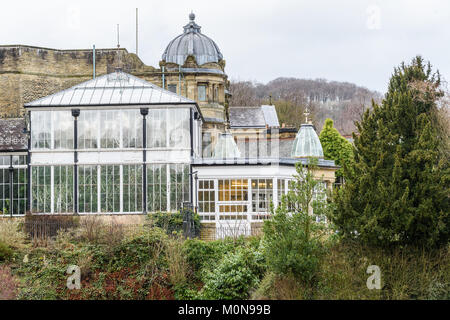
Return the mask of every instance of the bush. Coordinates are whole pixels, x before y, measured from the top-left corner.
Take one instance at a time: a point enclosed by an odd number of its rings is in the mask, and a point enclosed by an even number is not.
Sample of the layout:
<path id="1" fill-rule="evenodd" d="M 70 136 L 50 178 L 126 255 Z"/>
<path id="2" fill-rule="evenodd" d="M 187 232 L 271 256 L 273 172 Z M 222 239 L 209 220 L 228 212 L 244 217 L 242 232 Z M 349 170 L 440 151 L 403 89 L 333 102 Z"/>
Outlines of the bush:
<path id="1" fill-rule="evenodd" d="M 263 257 L 261 253 L 247 248 L 239 247 L 235 252 L 225 255 L 218 265 L 211 271 L 207 272 L 204 277 L 204 286 L 198 295 L 202 299 L 247 299 L 251 289 L 255 288 L 261 277 L 263 270 Z"/>
<path id="2" fill-rule="evenodd" d="M 187 281 L 188 265 L 185 255 L 183 251 L 183 240 L 179 237 L 173 239 L 169 239 L 165 248 L 165 256 L 167 261 L 168 267 L 168 278 L 171 284 L 175 286 L 184 284 Z"/>
<path id="3" fill-rule="evenodd" d="M 156 227 L 147 230 L 147 232 L 136 238 L 123 242 L 115 248 L 111 253 L 112 259 L 110 263 L 112 270 L 117 270 L 121 268 L 126 268 L 145 265 L 148 261 L 158 262 L 162 259 L 164 250 L 167 245 L 167 236 L 162 229 Z"/>
<path id="4" fill-rule="evenodd" d="M 13 250 L 6 245 L 5 243 L 1 242 L 0 243 L 0 261 L 6 261 L 12 258 L 13 254 Z"/>
<path id="5" fill-rule="evenodd" d="M 358 241 L 336 243 L 330 247 L 328 253 L 324 256 L 323 267 L 320 274 L 316 299 L 378 299 L 399 300 L 422 299 L 449 299 L 450 285 L 450 247 L 434 250 L 425 250 L 412 247 L 398 248 L 389 250 L 361 245 Z M 381 275 L 381 290 L 369 290 L 365 284 L 369 276 L 366 272 L 369 265 L 376 265 L 380 267 Z"/>
<path id="6" fill-rule="evenodd" d="M 269 270 L 279 275 L 293 275 L 296 279 L 312 283 L 320 267 L 320 258 L 323 252 L 321 236 L 324 228 L 321 223 L 316 223 L 314 217 L 328 215 L 330 206 L 324 198 L 323 193 L 314 193 L 320 186 L 320 181 L 316 180 L 314 172 L 317 168 L 317 160 L 311 160 L 306 169 L 300 162 L 296 164 L 296 174 L 287 195 L 282 197 L 281 203 L 275 211 L 272 207 L 272 219 L 264 221 L 264 247 L 266 259 Z"/>
<path id="7" fill-rule="evenodd" d="M 235 239 L 228 238 L 214 241 L 204 241 L 196 239 L 186 240 L 183 245 L 183 248 L 187 261 L 192 268 L 195 277 L 199 280 L 201 279 L 202 270 L 205 268 L 211 270 L 220 262 L 224 255 L 233 253 L 237 248 L 246 246 L 248 242 L 242 236 L 241 238 Z M 257 249 L 256 241 L 252 248 Z"/>
<path id="8" fill-rule="evenodd" d="M 301 287 L 298 281 L 291 275 L 278 275 L 272 272 L 268 272 L 261 281 L 257 289 L 252 294 L 251 299 L 256 300 L 297 300 L 303 298 Z"/>
<path id="9" fill-rule="evenodd" d="M 15 299 L 18 293 L 18 282 L 16 278 L 11 274 L 11 271 L 9 267 L 0 265 L 0 300 L 11 300 Z"/>
<path id="10" fill-rule="evenodd" d="M 125 237 L 125 233 L 123 225 L 114 221 L 108 222 L 108 223 L 103 221 L 97 216 L 92 216 L 88 217 L 84 217 L 81 221 L 79 230 L 81 239 L 93 244 L 105 244 L 111 247 L 117 246 L 122 242 Z"/>
<path id="11" fill-rule="evenodd" d="M 2 242 L 8 246 L 19 249 L 27 247 L 26 240 L 26 235 L 22 229 L 22 225 L 19 219 L 14 218 L 10 219 L 9 217 L 5 219 L 0 219 L 0 242 Z"/>
<path id="12" fill-rule="evenodd" d="M 169 234 L 178 233 L 183 233 L 183 212 L 158 212 L 149 215 L 148 217 L 154 224 L 156 226 L 164 230 Z M 199 234 L 201 224 L 200 223 L 200 219 L 199 215 L 191 211 L 192 216 L 193 214 L 194 228 L 194 234 L 197 235 Z"/>

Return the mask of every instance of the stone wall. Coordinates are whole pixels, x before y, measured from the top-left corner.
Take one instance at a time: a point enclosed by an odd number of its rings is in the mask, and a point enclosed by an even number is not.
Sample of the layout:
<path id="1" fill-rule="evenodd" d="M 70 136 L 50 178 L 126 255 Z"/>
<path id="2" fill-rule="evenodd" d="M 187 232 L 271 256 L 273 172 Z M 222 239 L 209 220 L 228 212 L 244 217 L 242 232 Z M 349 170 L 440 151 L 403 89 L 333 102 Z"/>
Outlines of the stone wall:
<path id="1" fill-rule="evenodd" d="M 59 50 L 26 46 L 0 46 L 0 117 L 16 117 L 23 114 L 23 104 L 73 86 L 93 77 L 93 50 Z M 102 49 L 96 51 L 96 74 L 105 74 L 108 67 L 114 64 L 117 53 L 117 49 Z M 129 55 L 125 49 L 120 50 L 124 56 Z"/>
<path id="2" fill-rule="evenodd" d="M 93 53 L 92 49 L 80 50 L 61 50 L 19 45 L 2 45 L 0 49 L 0 117 L 20 117 L 24 114 L 23 104 L 54 93 L 88 80 L 93 78 Z M 197 82 L 206 82 L 210 85 L 220 85 L 220 95 L 218 103 L 203 102 L 199 103 L 205 117 L 218 118 L 224 118 L 224 112 L 225 96 L 224 89 L 227 84 L 227 79 L 226 75 L 202 73 L 181 74 L 177 70 L 164 73 L 166 90 L 168 84 L 178 84 L 177 92 L 193 100 L 197 100 Z M 162 70 L 144 64 L 136 55 L 123 49 L 97 49 L 95 57 L 96 75 L 102 75 L 114 70 L 114 67 L 119 66 L 125 71 L 162 87 Z M 222 65 L 214 66 L 210 64 L 200 67 L 222 69 Z"/>

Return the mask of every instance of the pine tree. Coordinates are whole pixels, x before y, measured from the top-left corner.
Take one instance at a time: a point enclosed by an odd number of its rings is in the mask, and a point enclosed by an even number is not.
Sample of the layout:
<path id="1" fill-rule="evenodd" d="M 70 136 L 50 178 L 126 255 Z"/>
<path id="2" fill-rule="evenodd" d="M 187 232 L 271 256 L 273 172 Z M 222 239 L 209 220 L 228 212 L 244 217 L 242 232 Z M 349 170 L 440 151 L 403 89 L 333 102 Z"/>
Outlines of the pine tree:
<path id="1" fill-rule="evenodd" d="M 320 133 L 319 138 L 322 145 L 323 150 L 325 159 L 335 160 L 335 164 L 342 167 L 336 171 L 336 177 L 343 177 L 343 165 L 349 165 L 353 157 L 352 146 L 350 142 L 340 135 L 339 131 L 333 127 L 333 120 L 328 118 L 325 121 L 322 131 Z"/>
<path id="2" fill-rule="evenodd" d="M 300 161 L 296 165 L 296 173 L 291 181 L 287 195 L 283 195 L 277 208 L 271 207 L 272 219 L 264 221 L 264 249 L 267 265 L 269 270 L 279 275 L 292 275 L 298 280 L 309 282 L 316 275 L 320 263 L 319 258 L 323 250 L 321 238 L 323 234 L 324 224 L 315 222 L 316 218 L 327 216 L 333 205 L 326 201 L 326 191 L 322 179 L 317 179 L 316 174 L 318 167 L 318 159 L 310 158 L 307 165 L 303 166 Z"/>
<path id="3" fill-rule="evenodd" d="M 387 247 L 397 245 L 414 245 L 431 247 L 448 244 L 450 230 L 449 215 L 449 187 L 450 177 L 449 164 L 438 151 L 441 140 L 445 139 L 433 123 L 433 111 L 437 108 L 436 101 L 441 97 L 439 72 L 433 73 L 430 64 L 425 65 L 422 57 L 415 57 L 410 65 L 403 64 L 395 69 L 390 81 L 387 93 L 380 106 L 373 103 L 373 110 L 368 110 L 357 127 L 360 135 L 353 135 L 355 141 L 354 156 L 354 164 L 349 168 L 344 168 L 347 183 L 336 193 L 336 210 L 331 219 L 344 237 L 356 238 L 367 244 Z"/>

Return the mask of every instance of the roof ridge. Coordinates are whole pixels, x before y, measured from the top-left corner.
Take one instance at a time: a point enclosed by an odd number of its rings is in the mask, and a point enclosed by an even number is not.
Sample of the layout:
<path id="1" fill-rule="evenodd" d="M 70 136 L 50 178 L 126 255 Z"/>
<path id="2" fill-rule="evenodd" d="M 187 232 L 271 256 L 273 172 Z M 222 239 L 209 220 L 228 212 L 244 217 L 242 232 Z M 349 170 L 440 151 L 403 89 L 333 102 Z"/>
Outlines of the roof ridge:
<path id="1" fill-rule="evenodd" d="M 132 95 L 129 95 L 130 102 L 122 101 L 123 90 L 146 89 L 160 92 L 160 102 L 154 101 L 152 103 L 171 103 L 176 102 L 197 104 L 196 102 L 186 97 L 182 96 L 160 87 L 148 81 L 122 71 L 115 71 L 80 83 L 73 86 L 52 94 L 24 104 L 25 107 L 30 106 L 47 106 L 94 105 L 98 105 L 103 98 L 103 93 L 99 100 L 97 97 L 94 101 L 100 101 L 97 103 L 92 103 L 94 92 L 90 96 L 89 101 L 82 103 L 84 95 L 84 90 L 102 90 L 106 91 L 112 89 L 114 90 L 109 97 L 110 98 L 108 104 L 114 104 L 112 101 L 116 94 L 120 94 L 119 104 L 128 104 L 139 103 L 137 102 L 132 102 Z M 122 83 L 119 75 L 125 75 L 127 80 Z M 66 94 L 70 96 L 70 101 L 63 102 Z M 152 105 L 151 98 L 155 95 L 151 94 L 148 103 Z M 57 97 L 61 97 L 57 102 L 52 100 Z M 113 78 L 116 73 L 119 77 Z M 42 103 L 47 99 L 48 103 Z M 109 85 L 108 85 L 109 81 L 113 82 Z M 79 92 L 83 90 L 80 94 Z"/>

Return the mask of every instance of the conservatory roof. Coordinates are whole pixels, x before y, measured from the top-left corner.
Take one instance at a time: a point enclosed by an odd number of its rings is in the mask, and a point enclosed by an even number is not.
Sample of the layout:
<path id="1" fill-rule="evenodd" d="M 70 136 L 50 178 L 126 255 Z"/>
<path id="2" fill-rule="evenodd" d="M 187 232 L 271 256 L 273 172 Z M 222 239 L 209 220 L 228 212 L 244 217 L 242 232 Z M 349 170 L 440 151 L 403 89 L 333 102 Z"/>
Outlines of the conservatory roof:
<path id="1" fill-rule="evenodd" d="M 302 165 L 307 165 L 310 159 L 306 158 L 272 158 L 243 158 L 225 159 L 203 158 L 195 158 L 192 164 L 195 166 L 212 166 L 235 165 L 272 165 L 276 164 L 281 165 L 294 166 L 298 162 L 302 162 Z M 318 159 L 318 167 L 332 168 L 334 169 L 339 168 L 333 160 Z"/>
<path id="2" fill-rule="evenodd" d="M 31 102 L 24 105 L 26 107 L 66 106 L 86 106 L 125 105 L 165 104 L 196 104 L 195 101 L 161 88 L 151 83 L 119 70 L 79 84 L 75 86 Z"/>

